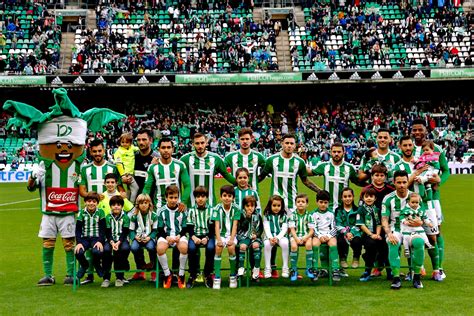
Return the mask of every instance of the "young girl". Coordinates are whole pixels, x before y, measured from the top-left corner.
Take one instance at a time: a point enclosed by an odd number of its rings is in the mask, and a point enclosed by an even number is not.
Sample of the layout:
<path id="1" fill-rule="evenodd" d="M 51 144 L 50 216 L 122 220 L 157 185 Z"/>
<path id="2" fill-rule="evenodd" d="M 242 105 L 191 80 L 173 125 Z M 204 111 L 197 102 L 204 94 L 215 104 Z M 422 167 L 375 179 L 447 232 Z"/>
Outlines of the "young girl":
<path id="1" fill-rule="evenodd" d="M 263 224 L 265 235 L 264 240 L 265 264 L 264 277 L 269 278 L 272 276 L 271 259 L 272 248 L 278 244 L 282 249 L 282 262 L 283 260 L 282 275 L 285 279 L 289 277 L 288 257 L 289 255 L 289 241 L 287 235 L 288 225 L 285 207 L 283 198 L 277 194 L 270 197 L 270 198 L 264 211 L 264 219 Z"/>
<path id="2" fill-rule="evenodd" d="M 250 175 L 248 169 L 244 168 L 238 168 L 236 171 L 236 177 L 237 187 L 235 187 L 235 198 L 234 202 L 237 206 L 242 207 L 242 202 L 245 197 L 250 195 L 256 197 L 256 209 L 257 213 L 260 213 L 261 207 L 259 199 L 258 193 L 250 187 L 249 181 Z"/>
<path id="3" fill-rule="evenodd" d="M 248 247 L 251 247 L 250 255 L 254 259 L 251 265 L 253 267 L 252 274 L 252 280 L 257 281 L 259 277 L 260 271 L 261 252 L 262 242 L 261 237 L 263 229 L 263 224 L 261 215 L 256 210 L 256 198 L 253 196 L 246 196 L 242 202 L 242 215 L 238 223 L 237 236 L 239 251 L 239 264 L 238 275 L 243 277 L 245 270 L 245 255 Z"/>
<path id="4" fill-rule="evenodd" d="M 149 266 L 154 267 L 156 263 L 156 247 L 155 240 L 157 235 L 158 219 L 157 215 L 153 211 L 153 205 L 150 196 L 146 194 L 140 194 L 136 200 L 134 215 L 130 218 L 130 231 L 131 249 L 136 263 L 137 269 L 143 269 L 146 267 L 144 255 L 141 250 L 144 246 L 149 254 L 151 264 Z M 145 279 L 144 272 L 138 272 L 134 274 L 133 279 L 136 280 Z M 156 273 L 152 271 L 151 276 L 152 282 L 156 277 Z"/>
<path id="5" fill-rule="evenodd" d="M 336 228 L 338 232 L 337 237 L 337 246 L 339 254 L 341 268 L 348 268 L 347 258 L 350 244 L 353 251 L 353 258 L 352 267 L 356 269 L 359 265 L 359 260 L 362 247 L 361 231 L 356 225 L 356 221 L 357 209 L 354 203 L 354 193 L 352 189 L 347 187 L 342 190 L 342 198 L 343 204 L 337 208 L 335 212 L 336 222 Z"/>
<path id="6" fill-rule="evenodd" d="M 134 173 L 135 157 L 135 153 L 139 149 L 132 144 L 133 140 L 133 135 L 130 133 L 125 133 L 120 136 L 118 143 L 119 143 L 119 147 L 114 154 L 114 160 L 120 175 L 128 180 L 123 181 L 127 183 L 128 189 L 127 193 L 130 201 L 135 202 L 136 196 L 138 192 L 139 188 L 136 182 L 133 177 Z"/>

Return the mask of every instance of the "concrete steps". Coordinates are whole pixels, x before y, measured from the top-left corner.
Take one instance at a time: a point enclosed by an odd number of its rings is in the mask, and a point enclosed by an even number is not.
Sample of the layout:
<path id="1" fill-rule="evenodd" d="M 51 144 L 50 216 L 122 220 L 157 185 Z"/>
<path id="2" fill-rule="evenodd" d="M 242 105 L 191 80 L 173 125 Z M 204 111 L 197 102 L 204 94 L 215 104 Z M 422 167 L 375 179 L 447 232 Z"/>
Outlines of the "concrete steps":
<path id="1" fill-rule="evenodd" d="M 276 51 L 278 60 L 279 70 L 284 72 L 288 72 L 292 71 L 291 62 L 290 50 L 289 43 L 288 31 L 284 30 L 282 30 L 276 40 Z"/>
<path id="2" fill-rule="evenodd" d="M 74 45 L 75 36 L 75 32 L 66 32 L 62 34 L 62 38 L 60 52 L 61 60 L 59 72 L 61 74 L 67 74 L 68 72 L 69 66 L 71 65 L 72 57 L 72 49 Z"/>

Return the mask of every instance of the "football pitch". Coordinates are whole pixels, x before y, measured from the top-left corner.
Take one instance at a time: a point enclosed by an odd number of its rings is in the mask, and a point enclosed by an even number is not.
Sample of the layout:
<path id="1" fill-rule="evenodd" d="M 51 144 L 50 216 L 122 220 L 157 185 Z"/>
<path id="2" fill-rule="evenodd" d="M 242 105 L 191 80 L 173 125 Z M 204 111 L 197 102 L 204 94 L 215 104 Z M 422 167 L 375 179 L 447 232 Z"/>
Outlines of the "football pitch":
<path id="1" fill-rule="evenodd" d="M 474 251 L 473 197 L 474 177 L 467 175 L 453 175 L 441 189 L 442 203 L 445 219 L 442 229 L 446 242 L 445 260 L 443 265 L 447 275 L 445 281 L 440 283 L 430 280 L 431 264 L 426 253 L 425 266 L 428 274 L 423 281 L 424 289 L 417 290 L 412 287 L 411 282 L 404 282 L 401 291 L 389 290 L 390 283 L 383 276 L 362 284 L 358 279 L 363 270 L 347 270 L 350 276 L 330 287 L 326 278 L 313 283 L 306 278 L 293 283 L 286 279 L 272 280 L 262 280 L 257 284 L 251 283 L 250 288 L 229 289 L 227 274 L 223 274 L 222 290 L 218 291 L 207 289 L 202 283 L 191 289 L 181 290 L 175 287 L 168 290 L 154 288 L 154 283 L 146 281 L 133 282 L 125 287 L 104 289 L 100 287 L 101 280 L 96 276 L 93 285 L 82 286 L 74 293 L 71 288 L 62 285 L 65 272 L 65 257 L 60 240 L 58 240 L 54 260 L 54 272 L 57 284 L 50 287 L 37 287 L 36 283 L 42 276 L 41 241 L 37 236 L 41 215 L 39 208 L 38 192 L 28 193 L 25 183 L 0 184 L 0 315 L 63 314 L 107 315 L 112 314 L 175 314 L 179 315 L 210 314 L 270 314 L 274 315 L 325 314 L 415 314 L 473 315 Z M 263 208 L 268 200 L 269 179 L 261 184 L 261 199 Z M 310 194 L 310 209 L 315 208 L 315 195 L 300 183 L 299 190 Z M 303 266 L 304 254 L 300 248 L 300 266 Z M 129 258 L 131 266 L 136 267 L 131 254 Z M 217 180 L 216 188 L 223 184 L 224 180 Z M 222 267 L 228 267 L 228 261 L 224 258 Z M 360 190 L 356 187 L 356 197 Z M 317 184 L 322 184 L 319 178 Z"/>

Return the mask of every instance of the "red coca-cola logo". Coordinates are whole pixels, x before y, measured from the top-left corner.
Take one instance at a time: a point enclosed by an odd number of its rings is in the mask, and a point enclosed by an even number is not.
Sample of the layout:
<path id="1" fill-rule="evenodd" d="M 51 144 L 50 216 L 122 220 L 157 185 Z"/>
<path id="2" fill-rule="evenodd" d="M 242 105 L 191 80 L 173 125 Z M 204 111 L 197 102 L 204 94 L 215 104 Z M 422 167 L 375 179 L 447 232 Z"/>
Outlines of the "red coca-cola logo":
<path id="1" fill-rule="evenodd" d="M 65 212 L 78 212 L 78 200 L 79 190 L 76 188 L 60 188 L 48 187 L 47 192 L 46 198 L 47 198 L 46 211 Z"/>

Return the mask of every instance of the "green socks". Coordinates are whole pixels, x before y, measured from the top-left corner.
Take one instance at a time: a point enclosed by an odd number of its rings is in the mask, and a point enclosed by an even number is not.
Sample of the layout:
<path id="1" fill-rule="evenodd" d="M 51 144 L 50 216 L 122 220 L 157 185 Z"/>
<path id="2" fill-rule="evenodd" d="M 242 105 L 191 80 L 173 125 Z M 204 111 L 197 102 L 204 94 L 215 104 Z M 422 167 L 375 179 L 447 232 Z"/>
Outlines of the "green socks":
<path id="1" fill-rule="evenodd" d="M 236 274 L 236 257 L 234 254 L 233 256 L 229 256 L 230 270 L 230 274 L 231 276 Z M 220 267 L 219 265 L 219 269 L 220 271 Z"/>
<path id="2" fill-rule="evenodd" d="M 394 277 L 399 277 L 400 273 L 400 259 L 399 248 L 399 244 L 394 245 L 390 243 L 388 243 L 389 251 L 389 259 L 390 265 L 392 269 L 392 273 Z"/>
<path id="3" fill-rule="evenodd" d="M 416 238 L 412 240 L 412 257 L 413 269 L 415 274 L 420 274 L 421 272 L 421 268 L 423 264 L 424 260 L 424 242 L 422 238 Z"/>
<path id="4" fill-rule="evenodd" d="M 47 276 L 52 276 L 53 265 L 54 249 L 55 248 L 45 248 L 43 247 L 42 255 L 43 259 L 43 269 L 46 277 Z"/>
<path id="5" fill-rule="evenodd" d="M 239 268 L 241 267 L 245 267 L 245 256 L 246 252 L 244 251 L 239 251 Z"/>
<path id="6" fill-rule="evenodd" d="M 293 271 L 297 271 L 298 255 L 298 251 L 295 252 L 291 251 L 290 254 L 291 268 Z"/>
<path id="7" fill-rule="evenodd" d="M 306 250 L 306 269 L 311 269 L 313 266 L 313 251 L 311 250 Z"/>
<path id="8" fill-rule="evenodd" d="M 320 247 L 318 246 L 313 246 L 313 269 L 317 270 L 318 269 L 319 259 L 319 251 Z"/>
<path id="9" fill-rule="evenodd" d="M 221 256 L 217 256 L 217 254 L 214 258 L 214 267 L 215 277 L 217 278 L 221 278 L 221 263 L 222 259 Z M 235 262 L 235 256 L 234 258 L 234 264 Z"/>
<path id="10" fill-rule="evenodd" d="M 331 262 L 331 266 L 333 270 L 339 269 L 339 260 L 337 246 L 330 246 L 329 249 L 329 258 Z"/>
<path id="11" fill-rule="evenodd" d="M 445 245 L 444 238 L 440 233 L 437 237 L 438 250 L 439 260 L 439 269 L 443 269 L 444 253 Z"/>
<path id="12" fill-rule="evenodd" d="M 438 270 L 439 268 L 439 255 L 438 244 L 436 244 L 435 243 L 434 248 L 428 249 L 428 253 L 430 257 L 433 269 L 434 270 Z"/>
<path id="13" fill-rule="evenodd" d="M 254 257 L 255 265 L 256 268 L 260 268 L 261 258 L 261 248 L 259 247 L 260 248 L 253 249 L 254 253 Z"/>
<path id="14" fill-rule="evenodd" d="M 73 276 L 74 272 L 74 263 L 75 259 L 74 250 L 64 252 L 66 253 L 66 270 L 67 276 Z"/>

